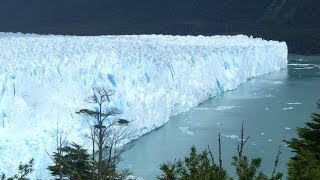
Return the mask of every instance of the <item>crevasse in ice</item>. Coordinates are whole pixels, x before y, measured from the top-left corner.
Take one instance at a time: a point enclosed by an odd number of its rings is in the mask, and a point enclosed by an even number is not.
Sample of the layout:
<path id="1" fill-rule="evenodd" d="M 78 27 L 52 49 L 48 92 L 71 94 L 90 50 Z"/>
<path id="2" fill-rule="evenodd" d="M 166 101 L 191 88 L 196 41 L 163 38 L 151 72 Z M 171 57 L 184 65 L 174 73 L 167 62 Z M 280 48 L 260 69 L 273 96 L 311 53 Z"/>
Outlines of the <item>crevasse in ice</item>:
<path id="1" fill-rule="evenodd" d="M 287 47 L 285 42 L 269 41 L 242 35 L 234 36 L 214 36 L 210 37 L 198 36 L 135 35 L 121 36 L 104 36 L 88 37 L 0 33 L 0 170 L 10 175 L 15 172 L 19 162 L 27 162 L 30 158 L 35 158 L 35 171 L 31 177 L 45 179 L 49 177 L 49 173 L 45 168 L 52 162 L 46 152 L 50 153 L 55 149 L 56 133 L 57 128 L 64 131 L 69 141 L 85 144 L 89 141 L 85 136 L 88 132 L 88 124 L 74 112 L 81 108 L 88 107 L 84 99 L 92 94 L 92 88 L 104 86 L 115 90 L 115 94 L 111 103 L 123 111 L 122 117 L 132 121 L 130 128 L 136 132 L 137 137 L 149 132 L 167 122 L 170 116 L 183 112 L 220 93 L 234 89 L 239 85 L 256 76 L 285 68 L 287 64 Z"/>

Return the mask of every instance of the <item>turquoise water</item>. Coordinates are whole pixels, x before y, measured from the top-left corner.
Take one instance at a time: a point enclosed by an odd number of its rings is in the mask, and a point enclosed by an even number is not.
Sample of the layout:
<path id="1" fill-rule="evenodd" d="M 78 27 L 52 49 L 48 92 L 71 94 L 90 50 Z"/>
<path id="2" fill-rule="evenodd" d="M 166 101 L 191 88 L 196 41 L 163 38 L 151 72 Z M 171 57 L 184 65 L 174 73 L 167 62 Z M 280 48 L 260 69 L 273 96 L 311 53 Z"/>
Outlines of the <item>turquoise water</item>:
<path id="1" fill-rule="evenodd" d="M 159 166 L 161 163 L 174 160 L 176 158 L 182 158 L 188 154 L 191 146 L 195 145 L 200 151 L 209 145 L 214 153 L 217 155 L 217 141 L 218 133 L 222 134 L 222 147 L 223 165 L 233 176 L 234 171 L 231 165 L 231 158 L 236 152 L 236 144 L 240 130 L 241 122 L 245 122 L 246 135 L 250 136 L 245 150 L 246 156 L 253 157 L 261 156 L 263 160 L 261 169 L 269 174 L 271 174 L 275 157 L 279 146 L 284 139 L 289 139 L 296 136 L 295 128 L 299 126 L 303 126 L 305 122 L 310 120 L 310 113 L 317 111 L 315 104 L 316 100 L 320 98 L 320 56 L 309 56 L 289 55 L 289 60 L 287 69 L 254 78 L 237 88 L 236 90 L 227 92 L 205 102 L 185 113 L 172 117 L 169 122 L 160 128 L 140 138 L 134 142 L 135 146 L 124 154 L 120 167 L 124 167 L 128 168 L 137 176 L 147 179 L 155 179 L 156 175 L 160 175 Z M 280 171 L 286 172 L 286 164 L 291 154 L 290 149 L 285 146 L 282 149 Z"/>

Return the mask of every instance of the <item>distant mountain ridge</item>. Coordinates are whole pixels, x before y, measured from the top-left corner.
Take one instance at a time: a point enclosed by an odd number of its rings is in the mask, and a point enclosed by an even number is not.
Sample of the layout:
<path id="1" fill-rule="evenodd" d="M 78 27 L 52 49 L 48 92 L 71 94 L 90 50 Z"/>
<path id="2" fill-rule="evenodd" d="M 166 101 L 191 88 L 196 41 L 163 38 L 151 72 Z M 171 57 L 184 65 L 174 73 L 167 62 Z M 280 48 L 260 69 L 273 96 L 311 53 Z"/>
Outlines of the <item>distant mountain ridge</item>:
<path id="1" fill-rule="evenodd" d="M 320 0 L 2 0 L 0 3 L 0 31 L 25 32 L 52 34 L 91 35 L 114 34 L 159 34 L 190 35 L 239 34 L 239 33 L 288 42 L 290 52 L 306 54 L 320 54 L 320 24 L 318 19 L 320 19 Z"/>

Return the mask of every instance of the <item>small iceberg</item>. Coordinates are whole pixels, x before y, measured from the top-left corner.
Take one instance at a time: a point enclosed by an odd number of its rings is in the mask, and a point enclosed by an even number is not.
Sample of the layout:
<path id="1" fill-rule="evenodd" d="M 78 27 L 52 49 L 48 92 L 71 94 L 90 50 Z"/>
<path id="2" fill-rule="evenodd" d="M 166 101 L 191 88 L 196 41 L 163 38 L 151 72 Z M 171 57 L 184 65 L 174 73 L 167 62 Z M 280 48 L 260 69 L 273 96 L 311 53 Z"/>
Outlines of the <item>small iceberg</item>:
<path id="1" fill-rule="evenodd" d="M 285 110 L 293 110 L 295 108 L 293 107 L 286 107 L 281 109 Z"/>

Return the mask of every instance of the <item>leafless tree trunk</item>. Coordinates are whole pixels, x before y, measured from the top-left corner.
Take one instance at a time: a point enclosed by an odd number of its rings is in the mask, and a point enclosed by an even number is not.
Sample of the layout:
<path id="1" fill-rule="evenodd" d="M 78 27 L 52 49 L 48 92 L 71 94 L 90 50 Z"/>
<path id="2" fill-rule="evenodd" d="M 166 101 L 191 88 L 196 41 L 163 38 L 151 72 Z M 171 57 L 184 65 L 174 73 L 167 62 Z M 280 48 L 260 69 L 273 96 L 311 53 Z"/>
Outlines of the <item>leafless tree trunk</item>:
<path id="1" fill-rule="evenodd" d="M 247 138 L 244 138 L 244 124 L 242 121 L 241 131 L 240 140 L 240 144 L 237 143 L 237 146 L 238 156 L 241 161 L 243 157 L 243 152 L 244 146 L 250 137 L 249 135 Z"/>
<path id="2" fill-rule="evenodd" d="M 64 147 L 67 138 L 67 134 L 63 135 L 64 133 L 61 131 L 59 131 L 59 122 L 57 121 L 56 138 L 56 147 L 57 151 L 56 154 L 57 158 L 61 160 L 63 156 L 62 148 Z M 53 161 L 58 168 L 58 172 L 59 180 L 63 180 L 62 167 L 63 165 L 59 163 L 46 151 L 46 152 L 48 155 Z"/>
<path id="3" fill-rule="evenodd" d="M 271 179 L 274 179 L 275 178 L 276 170 L 279 165 L 279 162 L 280 156 L 282 153 L 282 145 L 280 144 L 278 148 L 277 154 L 276 157 L 274 164 L 274 167 L 272 172 Z"/>
<path id="4" fill-rule="evenodd" d="M 97 173 L 97 179 L 99 180 L 109 178 L 114 175 L 105 174 L 106 171 L 110 172 L 114 174 L 115 173 L 116 165 L 119 161 L 121 154 L 131 148 L 130 146 L 124 146 L 119 148 L 118 145 L 124 140 L 130 138 L 130 133 L 126 131 L 123 127 L 130 123 L 126 120 L 122 119 L 117 119 L 116 116 L 120 115 L 121 111 L 116 108 L 112 108 L 108 107 L 111 97 L 115 93 L 112 90 L 103 88 L 95 88 L 93 96 L 89 97 L 86 101 L 90 103 L 97 106 L 97 110 L 83 109 L 79 110 L 78 114 L 81 114 L 93 118 L 93 122 L 94 124 L 91 128 L 91 135 L 93 158 L 93 162 L 95 162 L 94 154 L 96 153 L 95 148 L 97 145 L 98 157 L 98 161 L 96 166 L 96 170 L 94 166 L 92 170 L 93 176 Z"/>
<path id="5" fill-rule="evenodd" d="M 219 167 L 221 171 L 222 169 L 222 162 L 221 153 L 222 155 L 221 150 L 221 139 L 220 132 L 218 137 L 219 149 Z"/>
<path id="6" fill-rule="evenodd" d="M 214 163 L 214 158 L 212 153 L 210 149 L 210 146 L 208 144 L 208 150 L 212 163 L 213 165 Z"/>

